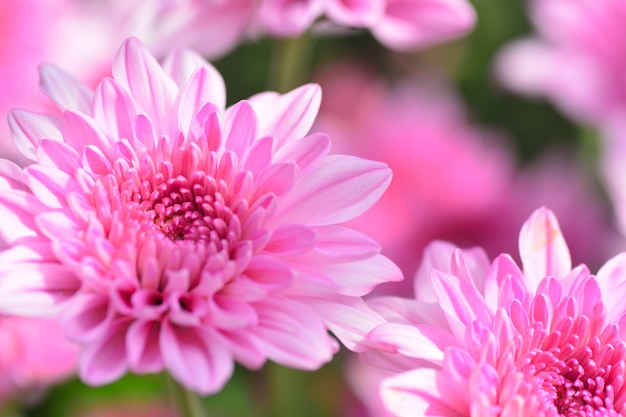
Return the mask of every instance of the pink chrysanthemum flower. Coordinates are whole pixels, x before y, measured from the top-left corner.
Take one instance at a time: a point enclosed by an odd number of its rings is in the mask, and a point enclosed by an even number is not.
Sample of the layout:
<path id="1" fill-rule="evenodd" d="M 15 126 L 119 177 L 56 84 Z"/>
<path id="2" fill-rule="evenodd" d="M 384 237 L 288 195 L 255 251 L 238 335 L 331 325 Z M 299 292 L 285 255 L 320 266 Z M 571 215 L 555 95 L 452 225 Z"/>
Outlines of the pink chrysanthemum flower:
<path id="1" fill-rule="evenodd" d="M 20 397 L 27 398 L 32 395 L 38 395 L 40 390 L 71 376 L 75 373 L 78 347 L 65 339 L 56 321 L 49 319 L 32 319 L 0 315 L 0 404 L 8 400 Z"/>
<path id="2" fill-rule="evenodd" d="M 17 147 L 35 163 L 21 170 L 7 161 L 1 163 L 0 231 L 11 247 L 0 255 L 2 265 L 10 265 L 0 277 L 0 308 L 20 314 L 43 314 L 61 304 L 62 327 L 69 338 L 84 345 L 79 364 L 79 375 L 90 384 L 105 384 L 128 372 L 145 373 L 167 370 L 186 387 L 204 394 L 217 392 L 230 377 L 234 361 L 255 369 L 269 359 L 290 367 L 316 369 L 331 358 L 338 345 L 326 332 L 331 328 L 349 348 L 356 348 L 368 317 L 376 317 L 359 298 L 380 282 L 402 279 L 398 268 L 380 253 L 377 242 L 339 224 L 370 208 L 390 182 L 391 172 L 386 165 L 343 155 L 329 157 L 329 138 L 321 133 L 306 136 L 320 104 L 320 89 L 312 84 L 283 95 L 264 93 L 225 109 L 225 91 L 221 76 L 199 56 L 187 50 L 171 54 L 161 67 L 137 39 L 126 40 L 114 61 L 112 78 L 104 78 L 93 93 L 56 68 L 42 67 L 42 88 L 64 112 L 60 118 L 18 110 L 12 112 L 9 120 Z"/>
<path id="3" fill-rule="evenodd" d="M 520 235 L 520 248 L 523 270 L 518 267 L 509 255 L 501 255 L 490 265 L 481 249 L 461 250 L 440 242 L 434 244 L 427 250 L 425 266 L 416 278 L 417 300 L 382 298 L 372 302 L 373 307 L 388 317 L 390 323 L 379 326 L 371 332 L 368 339 L 388 354 L 374 352 L 371 358 L 399 373 L 384 380 L 381 387 L 382 398 L 391 415 L 400 416 L 618 416 L 626 415 L 626 356 L 624 291 L 626 287 L 626 253 L 617 256 L 604 265 L 595 277 L 584 265 L 572 269 L 569 252 L 554 215 L 545 208 L 536 211 L 524 225 Z"/>

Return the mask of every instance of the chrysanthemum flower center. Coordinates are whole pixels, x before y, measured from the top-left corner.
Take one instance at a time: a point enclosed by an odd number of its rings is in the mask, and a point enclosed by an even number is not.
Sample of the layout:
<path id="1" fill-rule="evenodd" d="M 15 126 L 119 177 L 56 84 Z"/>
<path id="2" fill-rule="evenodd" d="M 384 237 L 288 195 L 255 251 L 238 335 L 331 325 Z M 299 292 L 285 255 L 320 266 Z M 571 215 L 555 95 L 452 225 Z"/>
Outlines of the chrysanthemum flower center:
<path id="1" fill-rule="evenodd" d="M 238 221 L 226 203 L 223 195 L 212 187 L 207 187 L 207 177 L 201 178 L 196 177 L 193 183 L 183 176 L 179 176 L 161 184 L 151 193 L 149 203 L 146 212 L 151 215 L 156 229 L 173 241 L 184 240 L 199 242 L 212 242 L 221 246 L 231 240 L 237 238 Z"/>
<path id="2" fill-rule="evenodd" d="M 529 352 L 523 360 L 527 365 L 523 367 L 529 377 L 534 378 L 543 394 L 545 401 L 554 405 L 558 415 L 570 417 L 577 416 L 614 416 L 621 415 L 624 399 L 624 382 L 626 347 L 623 341 L 617 338 L 604 339 L 605 333 L 599 337 L 591 337 L 587 334 L 572 333 L 564 335 L 560 338 L 547 338 L 542 348 Z"/>

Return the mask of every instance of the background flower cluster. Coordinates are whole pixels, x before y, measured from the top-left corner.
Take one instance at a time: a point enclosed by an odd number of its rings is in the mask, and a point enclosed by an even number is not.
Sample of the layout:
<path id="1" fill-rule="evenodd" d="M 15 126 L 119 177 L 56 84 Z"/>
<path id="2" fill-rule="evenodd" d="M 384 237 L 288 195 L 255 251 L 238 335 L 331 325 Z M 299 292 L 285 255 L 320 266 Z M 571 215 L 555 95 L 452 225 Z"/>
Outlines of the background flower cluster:
<path id="1" fill-rule="evenodd" d="M 180 385 L 206 396 L 199 400 L 210 416 L 339 416 L 482 415 L 496 402 L 479 389 L 455 401 L 448 400 L 480 378 L 454 361 L 464 361 L 487 374 L 509 359 L 478 360 L 487 354 L 463 338 L 499 335 L 497 309 L 518 315 L 507 297 L 489 295 L 488 282 L 519 302 L 534 326 L 562 326 L 557 306 L 576 303 L 577 313 L 606 329 L 621 325 L 625 307 L 615 300 L 622 289 L 621 258 L 610 258 L 626 249 L 626 4 L 621 0 L 324 0 L 49 0 L 0 0 L 0 243 L 0 416 L 66 417 L 123 415 L 176 416 L 180 413 L 164 395 Z M 180 206 L 170 203 L 188 187 L 222 220 L 206 230 L 171 222 Z M 219 245 L 208 275 L 201 263 L 207 259 L 187 239 Z M 148 239 L 156 223 L 169 239 L 163 246 Z M 593 330 L 607 345 L 623 346 L 624 338 Z M 510 375 L 490 375 L 493 388 L 510 386 Z M 503 320 L 523 345 L 525 336 L 517 322 Z M 192 179 L 195 171 L 214 177 L 214 185 Z M 458 286 L 472 293 L 466 310 L 454 303 L 466 295 Z M 457 379 L 453 388 L 432 387 L 443 378 Z M 137 283 L 119 279 L 122 270 L 138 275 Z M 525 394 L 526 403 L 554 400 Z M 552 298 L 550 307 L 535 307 L 541 298 Z M 435 336 L 426 341 L 424 328 L 437 328 Z M 586 300 L 577 285 L 594 289 Z M 142 223 L 146 209 L 159 218 Z M 604 313 L 591 313 L 589 306 L 601 305 Z M 527 407 L 520 416 L 540 412 Z M 507 278 L 520 288 L 511 291 Z"/>

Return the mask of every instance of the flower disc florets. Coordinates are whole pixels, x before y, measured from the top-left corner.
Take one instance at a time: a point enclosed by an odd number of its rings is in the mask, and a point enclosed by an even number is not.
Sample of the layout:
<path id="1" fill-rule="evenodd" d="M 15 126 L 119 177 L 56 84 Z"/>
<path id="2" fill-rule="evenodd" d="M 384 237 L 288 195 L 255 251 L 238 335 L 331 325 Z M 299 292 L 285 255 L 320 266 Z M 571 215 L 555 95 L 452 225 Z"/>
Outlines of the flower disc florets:
<path id="1" fill-rule="evenodd" d="M 381 299 L 372 301 L 372 306 L 387 315 L 392 323 L 381 325 L 369 334 L 370 341 L 386 352 L 381 356 L 405 371 L 382 382 L 382 398 L 392 415 L 491 416 L 513 417 L 532 416 L 626 416 L 626 339 L 624 335 L 626 312 L 623 302 L 626 279 L 626 254 L 619 255 L 607 263 L 594 277 L 584 265 L 572 269 L 569 252 L 553 213 L 539 208 L 526 223 L 520 235 L 520 251 L 524 269 L 520 270 L 509 255 L 501 255 L 489 265 L 484 253 L 478 250 L 461 250 L 440 242 L 433 244 L 424 255 L 427 261 L 416 279 L 417 300 Z M 422 281 L 430 275 L 429 284 Z"/>
<path id="2" fill-rule="evenodd" d="M 34 162 L 22 170 L 5 160 L 1 165 L 0 213 L 7 219 L 0 231 L 11 247 L 0 255 L 5 268 L 0 277 L 0 310 L 26 315 L 43 314 L 60 305 L 62 326 L 67 336 L 83 345 L 79 369 L 83 380 L 96 385 L 115 380 L 129 370 L 138 373 L 168 371 L 185 386 L 205 394 L 219 390 L 231 375 L 234 361 L 255 369 L 269 359 L 297 368 L 314 369 L 330 359 L 338 346 L 326 331 L 330 329 L 354 350 L 370 322 L 361 319 L 378 317 L 359 299 L 378 283 L 402 278 L 396 266 L 380 254 L 377 242 L 339 224 L 360 214 L 376 201 L 391 179 L 386 165 L 343 155 L 328 156 L 330 141 L 324 134 L 307 135 L 320 103 L 320 88 L 309 84 L 284 95 L 264 93 L 225 109 L 224 83 L 217 71 L 192 51 L 175 52 L 160 66 L 137 39 L 127 39 L 115 59 L 112 78 L 104 78 L 93 93 L 57 68 L 42 67 L 42 88 L 63 111 L 61 118 L 16 110 L 8 117 L 17 147 Z"/>

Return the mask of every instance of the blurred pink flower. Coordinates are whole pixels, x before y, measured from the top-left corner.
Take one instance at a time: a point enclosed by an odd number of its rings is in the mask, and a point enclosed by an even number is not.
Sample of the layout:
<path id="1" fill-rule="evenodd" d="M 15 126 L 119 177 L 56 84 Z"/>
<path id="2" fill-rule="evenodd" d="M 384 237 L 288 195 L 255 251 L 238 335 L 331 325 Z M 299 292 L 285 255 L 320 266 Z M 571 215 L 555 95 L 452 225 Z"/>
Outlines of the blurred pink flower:
<path id="1" fill-rule="evenodd" d="M 356 350 L 367 326 L 379 319 L 360 298 L 380 282 L 401 280 L 400 270 L 379 252 L 379 244 L 365 235 L 338 224 L 363 213 L 378 199 L 391 180 L 391 172 L 385 164 L 343 155 L 328 156 L 330 138 L 318 133 L 306 136 L 319 109 L 320 87 L 307 85 L 284 95 L 264 93 L 225 109 L 225 89 L 221 75 L 200 56 L 189 51 L 174 52 L 160 65 L 136 38 L 125 41 L 113 63 L 113 78 L 104 78 L 93 92 L 59 69 L 45 65 L 42 69 L 42 89 L 63 111 L 61 118 L 16 109 L 9 118 L 15 142 L 26 157 L 36 162 L 22 170 L 8 161 L 1 161 L 0 232 L 11 247 L 0 255 L 0 264 L 8 266 L 0 278 L 0 308 L 20 315 L 43 314 L 61 304 L 62 327 L 69 338 L 83 345 L 78 374 L 91 385 L 113 382 L 129 370 L 136 373 L 169 372 L 186 387 L 204 394 L 218 392 L 231 375 L 234 361 L 255 369 L 269 359 L 294 368 L 315 369 L 330 360 L 338 345 L 326 332 L 330 328 L 348 347 Z"/>
<path id="2" fill-rule="evenodd" d="M 409 51 L 423 48 L 433 44 L 463 36 L 473 28 L 476 18 L 474 9 L 468 1 L 463 0 L 306 0 L 262 0 L 253 20 L 252 26 L 258 26 L 257 31 L 275 36 L 290 37 L 300 35 L 313 25 L 318 18 L 325 16 L 329 21 L 342 26 L 369 29 L 377 40 L 389 48 L 400 51 Z"/>
<path id="3" fill-rule="evenodd" d="M 76 367 L 78 347 L 70 342 L 66 341 L 57 322 L 49 319 L 31 319 L 0 315 L 0 403 L 11 398 L 28 397 L 41 390 L 74 374 Z"/>
<path id="4" fill-rule="evenodd" d="M 626 413 L 625 357 L 626 347 L 623 332 L 626 309 L 623 302 L 626 288 L 626 252 L 608 261 L 594 277 L 584 264 L 572 269 L 570 254 L 555 217 L 549 210 L 542 208 L 534 212 L 522 228 L 519 239 L 523 269 L 519 268 L 508 254 L 500 255 L 490 264 L 481 249 L 460 250 L 449 244 L 435 243 L 427 249 L 425 267 L 416 279 L 416 300 L 393 297 L 374 299 L 370 304 L 390 321 L 372 330 L 368 340 L 381 351 L 372 353 L 368 359 L 397 373 L 383 381 L 381 388 L 382 401 L 393 416 L 431 415 L 444 416 L 617 416 Z"/>
<path id="5" fill-rule="evenodd" d="M 555 103 L 560 109 L 578 122 L 597 124 L 616 112 L 623 114 L 626 110 L 626 58 L 623 47 L 626 40 L 626 3 L 622 0 L 531 0 L 529 14 L 539 34 L 537 38 L 517 41 L 506 47 L 497 60 L 497 73 L 506 85 L 519 92 L 544 96 Z"/>
<path id="6" fill-rule="evenodd" d="M 37 66 L 43 62 L 55 64 L 70 72 L 89 85 L 93 85 L 107 73 L 110 66 L 110 60 L 124 38 L 133 35 L 143 40 L 157 57 L 161 58 L 175 48 L 192 47 L 205 56 L 213 58 L 224 54 L 233 48 L 241 41 L 252 13 L 256 6 L 256 0 L 233 0 L 223 1 L 201 0 L 133 0 L 124 1 L 106 0 L 85 1 L 81 0 L 0 0 L 0 108 L 0 120 L 6 120 L 6 115 L 11 108 L 24 107 L 39 111 L 51 111 L 49 104 L 42 99 L 37 86 Z M 26 161 L 11 143 L 6 124 L 2 122 L 0 130 L 0 154 L 23 165 Z"/>
<path id="7" fill-rule="evenodd" d="M 610 223 L 609 210 L 596 193 L 581 163 L 570 153 L 559 150 L 547 153 L 526 166 L 516 167 L 512 151 L 501 136 L 469 123 L 459 99 L 440 82 L 429 79 L 402 82 L 394 90 L 356 63 L 330 66 L 318 77 L 325 94 L 316 128 L 333 136 L 333 150 L 384 161 L 393 169 L 394 177 L 388 190 L 372 209 L 349 224 L 381 242 L 384 252 L 403 269 L 405 276 L 414 276 L 420 261 L 420 255 L 427 244 L 435 239 L 447 240 L 463 246 L 483 246 L 492 257 L 504 251 L 515 252 L 517 245 L 516 234 L 529 213 L 538 206 L 550 205 L 560 218 L 575 260 L 598 266 L 623 243 Z M 382 286 L 400 295 L 410 293 L 409 282 Z"/>

